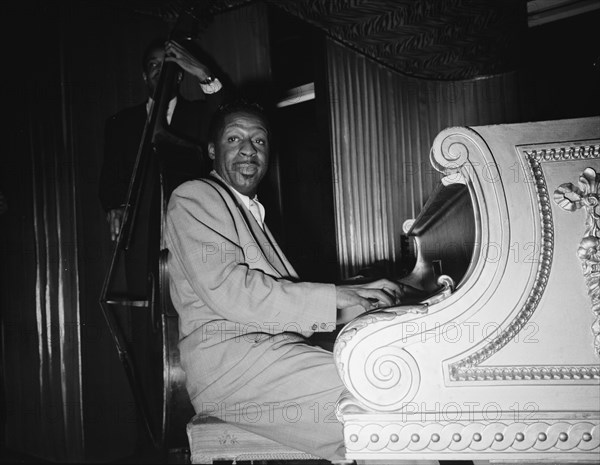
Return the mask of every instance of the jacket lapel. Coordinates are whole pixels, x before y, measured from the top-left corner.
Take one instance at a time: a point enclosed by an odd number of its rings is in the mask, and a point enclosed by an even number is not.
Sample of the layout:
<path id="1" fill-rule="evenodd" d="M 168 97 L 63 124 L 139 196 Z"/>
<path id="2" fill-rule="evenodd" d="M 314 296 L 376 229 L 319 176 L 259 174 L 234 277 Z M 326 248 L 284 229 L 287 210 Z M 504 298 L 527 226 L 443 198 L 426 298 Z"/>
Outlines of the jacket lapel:
<path id="1" fill-rule="evenodd" d="M 281 250 L 275 241 L 272 235 L 266 226 L 264 231 L 253 216 L 237 196 L 231 190 L 225 183 L 214 177 L 208 179 L 203 179 L 215 187 L 220 188 L 232 199 L 248 228 L 255 241 L 266 259 L 281 276 L 290 277 L 297 277 L 295 271 L 284 256 Z"/>
<path id="2" fill-rule="evenodd" d="M 297 279 L 298 276 L 295 270 L 291 264 L 287 259 L 278 245 L 274 237 L 270 231 L 266 224 L 263 226 L 265 227 L 264 232 L 276 254 L 278 255 L 283 265 L 287 271 L 287 276 L 292 277 Z"/>

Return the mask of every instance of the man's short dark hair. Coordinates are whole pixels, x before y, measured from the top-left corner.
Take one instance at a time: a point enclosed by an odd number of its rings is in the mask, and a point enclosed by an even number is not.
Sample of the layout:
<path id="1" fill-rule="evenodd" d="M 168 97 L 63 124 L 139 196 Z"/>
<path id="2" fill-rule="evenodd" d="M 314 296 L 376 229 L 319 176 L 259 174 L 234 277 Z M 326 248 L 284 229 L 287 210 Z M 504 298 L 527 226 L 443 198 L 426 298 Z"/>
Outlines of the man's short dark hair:
<path id="1" fill-rule="evenodd" d="M 148 44 L 144 50 L 142 57 L 142 68 L 145 73 L 146 69 L 146 65 L 153 51 L 159 49 L 163 49 L 167 39 L 163 37 L 157 37 Z"/>
<path id="2" fill-rule="evenodd" d="M 211 120 L 208 133 L 208 142 L 216 143 L 220 137 L 225 125 L 225 121 L 228 116 L 235 113 L 246 113 L 259 118 L 265 123 L 268 135 L 270 138 L 270 132 L 269 121 L 266 112 L 262 106 L 257 103 L 252 102 L 242 99 L 240 99 L 221 105 L 214 114 Z"/>

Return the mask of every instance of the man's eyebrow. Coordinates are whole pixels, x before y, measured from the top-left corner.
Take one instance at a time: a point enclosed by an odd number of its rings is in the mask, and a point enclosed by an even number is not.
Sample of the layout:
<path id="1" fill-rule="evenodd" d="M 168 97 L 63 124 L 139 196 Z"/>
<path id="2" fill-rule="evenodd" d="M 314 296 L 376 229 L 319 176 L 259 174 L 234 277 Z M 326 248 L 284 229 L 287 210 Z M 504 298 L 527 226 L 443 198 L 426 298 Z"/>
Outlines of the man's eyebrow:
<path id="1" fill-rule="evenodd" d="M 226 125 L 225 129 L 232 127 L 244 129 L 255 128 L 257 128 L 267 133 L 268 133 L 267 129 L 264 126 L 260 125 L 254 125 L 250 126 L 233 122 Z"/>

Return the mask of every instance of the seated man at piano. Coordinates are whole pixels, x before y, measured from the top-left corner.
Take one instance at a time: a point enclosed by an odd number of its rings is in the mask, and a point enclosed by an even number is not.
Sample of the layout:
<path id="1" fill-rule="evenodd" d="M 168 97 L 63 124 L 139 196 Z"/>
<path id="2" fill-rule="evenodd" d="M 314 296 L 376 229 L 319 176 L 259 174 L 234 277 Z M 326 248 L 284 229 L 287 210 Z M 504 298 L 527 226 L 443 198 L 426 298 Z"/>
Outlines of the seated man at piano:
<path id="1" fill-rule="evenodd" d="M 227 422 L 294 448 L 331 460 L 344 458 L 342 427 L 335 417 L 335 404 L 344 388 L 335 367 L 332 353 L 308 343 L 306 338 L 317 332 L 331 331 L 366 311 L 398 304 L 403 296 L 403 285 L 392 280 L 356 281 L 340 285 L 301 281 L 264 222 L 266 213 L 257 198 L 257 188 L 267 171 L 272 133 L 265 114 L 259 106 L 242 101 L 220 107 L 214 116 L 209 131 L 208 155 L 213 162 L 213 170 L 208 178 L 189 181 L 176 188 L 169 201 L 165 239 L 169 252 L 169 271 L 171 278 L 171 297 L 180 319 L 180 343 L 181 363 L 187 377 L 187 389 L 196 412 L 218 417 Z"/>
<path id="2" fill-rule="evenodd" d="M 171 177 L 170 182 L 176 186 L 181 179 L 188 179 L 208 173 L 208 169 L 204 166 L 201 151 L 206 142 L 206 134 L 211 115 L 225 98 L 221 82 L 196 55 L 176 41 L 157 38 L 150 42 L 143 53 L 142 64 L 142 75 L 149 98 L 143 103 L 121 110 L 105 122 L 104 156 L 99 182 L 99 197 L 109 225 L 111 240 L 116 241 L 120 231 L 129 188 L 138 153 L 141 148 L 145 126 L 155 102 L 155 94 L 159 84 L 163 64 L 168 62 L 177 63 L 178 69 L 174 86 L 169 90 L 166 118 L 169 129 L 176 135 L 190 141 L 195 148 L 171 145 L 164 148 L 164 162 Z M 138 230 L 135 252 L 130 253 L 126 267 L 130 295 L 146 296 L 148 238 Z M 201 100 L 188 101 L 178 93 L 185 72 L 196 80 L 205 98 Z"/>

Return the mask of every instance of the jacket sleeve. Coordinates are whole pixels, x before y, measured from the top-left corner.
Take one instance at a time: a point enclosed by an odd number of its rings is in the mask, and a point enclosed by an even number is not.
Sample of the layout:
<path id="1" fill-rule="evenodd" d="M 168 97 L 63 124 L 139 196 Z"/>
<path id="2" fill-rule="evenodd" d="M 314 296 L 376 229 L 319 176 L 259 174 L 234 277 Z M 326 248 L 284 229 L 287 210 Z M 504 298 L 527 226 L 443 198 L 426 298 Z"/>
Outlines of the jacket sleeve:
<path id="1" fill-rule="evenodd" d="M 315 331 L 331 331 L 335 329 L 336 305 L 335 285 L 292 281 L 273 272 L 255 267 L 257 247 L 255 243 L 241 244 L 232 214 L 222 197 L 211 187 L 201 181 L 192 181 L 181 186 L 173 193 L 168 207 L 166 231 L 166 242 L 176 266 L 180 267 L 191 292 L 214 312 L 225 319 L 247 325 L 254 325 L 267 332 L 295 331 L 309 334 Z M 186 283 L 175 283 L 176 286 L 186 287 Z"/>

